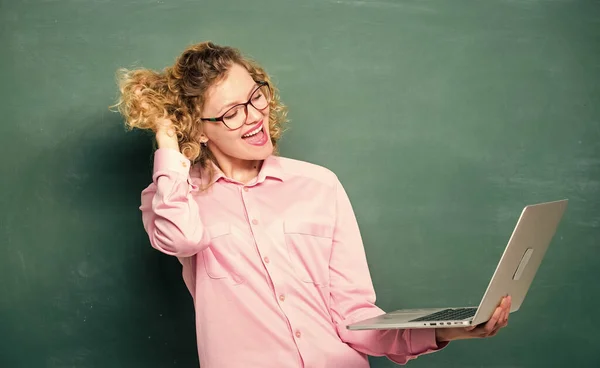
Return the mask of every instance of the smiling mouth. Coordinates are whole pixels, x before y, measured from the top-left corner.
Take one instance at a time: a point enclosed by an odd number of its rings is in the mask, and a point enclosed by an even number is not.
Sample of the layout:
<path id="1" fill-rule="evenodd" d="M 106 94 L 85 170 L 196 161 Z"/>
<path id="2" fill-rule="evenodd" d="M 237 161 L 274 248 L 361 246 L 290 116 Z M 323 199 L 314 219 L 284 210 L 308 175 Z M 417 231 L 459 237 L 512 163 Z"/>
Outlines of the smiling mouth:
<path id="1" fill-rule="evenodd" d="M 258 126 L 254 128 L 250 131 L 242 136 L 242 139 L 247 143 L 253 146 L 264 146 L 268 142 L 269 138 L 267 134 L 263 123 L 261 122 Z"/>
<path id="2" fill-rule="evenodd" d="M 243 135 L 242 138 L 248 138 L 253 136 L 259 133 L 263 130 L 263 126 L 262 121 L 256 128 L 246 134 Z"/>

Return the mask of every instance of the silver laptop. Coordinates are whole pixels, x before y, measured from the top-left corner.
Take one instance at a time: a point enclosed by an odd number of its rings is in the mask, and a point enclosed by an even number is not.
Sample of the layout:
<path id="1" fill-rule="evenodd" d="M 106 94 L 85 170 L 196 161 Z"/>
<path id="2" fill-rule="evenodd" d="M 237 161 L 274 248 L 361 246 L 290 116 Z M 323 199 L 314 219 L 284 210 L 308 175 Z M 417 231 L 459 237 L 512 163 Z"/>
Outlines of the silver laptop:
<path id="1" fill-rule="evenodd" d="M 399 310 L 351 324 L 346 327 L 350 330 L 389 329 L 454 327 L 476 325 L 488 321 L 503 296 L 512 295 L 511 313 L 519 309 L 526 295 L 566 208 L 568 200 L 561 200 L 552 202 L 529 205 L 524 208 L 480 303 L 478 307 L 459 307 L 412 309 Z"/>

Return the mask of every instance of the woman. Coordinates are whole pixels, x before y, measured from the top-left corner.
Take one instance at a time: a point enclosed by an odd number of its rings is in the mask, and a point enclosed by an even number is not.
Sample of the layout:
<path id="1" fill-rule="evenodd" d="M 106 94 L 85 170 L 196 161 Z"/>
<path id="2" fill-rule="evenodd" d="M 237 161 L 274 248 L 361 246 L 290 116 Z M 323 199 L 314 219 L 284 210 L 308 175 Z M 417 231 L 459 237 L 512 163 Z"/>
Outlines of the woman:
<path id="1" fill-rule="evenodd" d="M 368 331 L 348 331 L 347 324 L 384 313 L 377 306 L 359 229 L 351 205 L 342 185 L 331 171 L 312 164 L 276 156 L 275 152 L 286 118 L 286 112 L 267 73 L 235 49 L 207 42 L 191 46 L 180 55 L 175 64 L 160 73 L 147 70 L 124 71 L 121 76 L 119 107 L 129 127 L 153 130 L 158 146 L 154 158 L 153 182 L 142 192 L 141 207 L 143 223 L 153 247 L 169 255 L 178 257 L 183 266 L 183 278 L 194 300 L 199 359 L 203 368 L 250 367 L 334 367 L 357 368 L 368 367 L 367 355 L 385 356 L 401 365 L 420 355 L 441 349 L 451 340 L 490 336 L 507 324 L 510 298 L 505 298 L 486 325 L 474 328 Z"/>

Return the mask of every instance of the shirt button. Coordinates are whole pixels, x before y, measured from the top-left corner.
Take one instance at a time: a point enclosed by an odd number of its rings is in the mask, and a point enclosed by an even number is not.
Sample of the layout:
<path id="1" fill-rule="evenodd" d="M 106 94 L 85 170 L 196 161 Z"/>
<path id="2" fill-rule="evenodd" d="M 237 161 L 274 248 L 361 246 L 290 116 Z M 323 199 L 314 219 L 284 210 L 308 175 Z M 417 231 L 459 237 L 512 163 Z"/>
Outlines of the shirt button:
<path id="1" fill-rule="evenodd" d="M 247 192 L 250 190 L 246 187 L 245 187 L 242 189 L 246 192 Z"/>
<path id="2" fill-rule="evenodd" d="M 298 338 L 302 337 L 301 336 L 301 332 L 300 331 L 296 331 L 295 336 Z"/>
<path id="3" fill-rule="evenodd" d="M 279 297 L 280 301 L 283 301 L 281 302 L 285 301 L 285 295 L 281 294 Z"/>
<path id="4" fill-rule="evenodd" d="M 268 257 L 264 257 L 264 261 L 265 263 L 269 263 L 270 261 Z"/>
<path id="5" fill-rule="evenodd" d="M 259 224 L 257 223 L 259 223 L 257 219 L 253 219 L 252 222 L 252 224 L 257 225 Z"/>

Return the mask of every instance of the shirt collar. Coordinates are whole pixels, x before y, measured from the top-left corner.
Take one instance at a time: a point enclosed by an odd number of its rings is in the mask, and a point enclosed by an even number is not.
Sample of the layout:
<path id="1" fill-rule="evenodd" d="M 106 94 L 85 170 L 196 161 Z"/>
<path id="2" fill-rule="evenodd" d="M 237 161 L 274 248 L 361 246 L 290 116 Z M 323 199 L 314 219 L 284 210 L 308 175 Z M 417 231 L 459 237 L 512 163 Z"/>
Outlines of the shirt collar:
<path id="1" fill-rule="evenodd" d="M 271 155 L 264 160 L 260 171 L 257 177 L 246 185 L 250 186 L 262 183 L 268 178 L 284 181 L 287 177 L 286 173 L 281 164 L 279 157 Z M 214 170 L 214 177 L 209 182 L 208 170 L 201 168 L 200 165 L 196 165 L 193 169 L 191 176 L 200 181 L 201 185 L 208 187 L 212 185 L 221 179 L 230 181 L 234 181 L 227 178 L 218 166 L 212 161 L 212 160 L 208 162 Z"/>
<path id="2" fill-rule="evenodd" d="M 267 178 L 271 178 L 276 179 L 281 181 L 285 181 L 287 177 L 286 173 L 281 164 L 279 157 L 271 155 L 264 160 L 260 171 L 257 178 L 256 183 L 261 183 Z"/>

